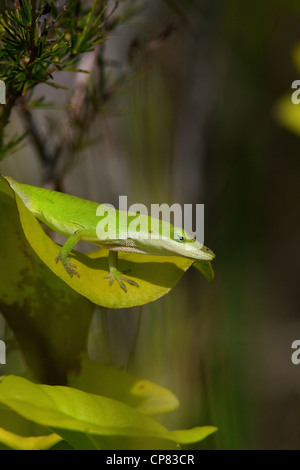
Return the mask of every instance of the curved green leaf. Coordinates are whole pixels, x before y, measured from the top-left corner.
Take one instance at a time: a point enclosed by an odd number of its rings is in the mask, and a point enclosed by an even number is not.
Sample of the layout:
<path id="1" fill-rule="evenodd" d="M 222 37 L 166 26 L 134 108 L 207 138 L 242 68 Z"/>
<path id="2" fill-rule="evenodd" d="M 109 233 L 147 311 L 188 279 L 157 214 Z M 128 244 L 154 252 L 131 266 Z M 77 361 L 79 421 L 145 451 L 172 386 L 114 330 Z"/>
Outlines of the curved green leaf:
<path id="1" fill-rule="evenodd" d="M 198 260 L 200 261 L 196 261 L 193 265 L 197 270 L 201 272 L 206 279 L 211 282 L 214 278 L 214 272 L 212 267 L 212 263 L 209 261 L 204 261 Z"/>
<path id="2" fill-rule="evenodd" d="M 74 371 L 70 371 L 68 383 L 70 386 L 87 392 L 104 396 L 118 400 L 127 404 L 146 414 L 158 414 L 172 411 L 179 406 L 178 398 L 169 390 L 153 383 L 147 380 L 138 378 L 128 373 L 109 366 L 103 365 L 91 360 L 87 357 L 82 360 L 79 375 Z"/>
<path id="3" fill-rule="evenodd" d="M 185 444 L 200 440 L 217 429 L 212 427 L 197 428 L 187 431 L 170 432 L 163 426 L 151 418 L 124 404 L 114 400 L 87 393 L 67 387 L 34 384 L 24 378 L 13 376 L 6 376 L 0 384 L 0 402 L 27 419 L 51 429 L 58 434 L 75 449 L 140 449 L 145 448 L 176 449 L 181 442 Z"/>
<path id="4" fill-rule="evenodd" d="M 170 431 L 169 433 L 170 437 L 176 441 L 181 443 L 182 444 L 189 444 L 198 442 L 204 439 L 213 433 L 217 431 L 217 428 L 213 426 L 203 426 L 201 427 L 197 427 L 187 430 L 182 430 Z"/>

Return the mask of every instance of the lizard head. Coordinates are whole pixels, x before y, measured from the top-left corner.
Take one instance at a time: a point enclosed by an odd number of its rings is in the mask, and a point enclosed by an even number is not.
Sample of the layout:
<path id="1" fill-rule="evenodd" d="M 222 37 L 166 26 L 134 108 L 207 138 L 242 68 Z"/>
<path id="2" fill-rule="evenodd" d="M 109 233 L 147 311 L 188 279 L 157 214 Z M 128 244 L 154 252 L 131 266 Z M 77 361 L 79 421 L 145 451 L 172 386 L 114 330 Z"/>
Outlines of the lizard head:
<path id="1" fill-rule="evenodd" d="M 163 245 L 164 243 L 166 249 L 172 254 L 181 256 L 197 260 L 205 260 L 209 261 L 215 258 L 215 254 L 208 248 L 194 238 L 193 238 L 185 231 L 181 229 L 175 228 L 170 238 L 166 239 L 162 239 Z"/>
<path id="2" fill-rule="evenodd" d="M 149 239 L 143 239 L 143 248 L 145 253 L 152 254 L 157 254 L 173 256 L 180 256 L 196 260 L 204 260 L 209 261 L 215 258 L 215 254 L 208 248 L 194 238 L 193 238 L 183 229 L 174 227 L 170 224 L 163 224 L 160 225 L 160 231 L 149 232 Z"/>

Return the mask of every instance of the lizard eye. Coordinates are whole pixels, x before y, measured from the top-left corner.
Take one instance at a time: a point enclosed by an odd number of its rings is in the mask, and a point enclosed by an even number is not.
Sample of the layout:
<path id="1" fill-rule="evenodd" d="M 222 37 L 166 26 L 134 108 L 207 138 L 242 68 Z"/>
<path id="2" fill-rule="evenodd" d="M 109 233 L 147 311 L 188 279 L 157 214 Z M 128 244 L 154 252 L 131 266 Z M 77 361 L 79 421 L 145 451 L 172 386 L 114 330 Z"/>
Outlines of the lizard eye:
<path id="1" fill-rule="evenodd" d="M 185 237 L 181 235 L 177 235 L 176 238 L 177 241 L 182 243 L 183 242 L 185 241 Z"/>

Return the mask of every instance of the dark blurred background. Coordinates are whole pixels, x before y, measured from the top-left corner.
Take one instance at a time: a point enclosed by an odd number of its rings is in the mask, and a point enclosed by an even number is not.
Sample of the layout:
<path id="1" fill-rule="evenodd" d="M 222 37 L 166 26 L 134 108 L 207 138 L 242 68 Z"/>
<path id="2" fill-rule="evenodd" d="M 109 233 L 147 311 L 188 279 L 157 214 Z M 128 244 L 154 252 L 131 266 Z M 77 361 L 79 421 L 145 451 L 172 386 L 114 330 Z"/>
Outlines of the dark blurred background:
<path id="1" fill-rule="evenodd" d="M 133 61 L 136 70 L 95 118 L 91 130 L 91 137 L 99 139 L 97 144 L 80 151 L 65 175 L 65 191 L 89 199 L 117 204 L 119 195 L 127 194 L 129 203 L 205 203 L 205 242 L 217 255 L 214 262 L 215 280 L 210 284 L 191 268 L 177 286 L 165 297 L 144 307 L 136 346 L 129 370 L 171 389 L 180 399 L 180 408 L 162 419 L 169 427 L 181 428 L 209 424 L 218 426 L 219 431 L 200 444 L 198 448 L 237 449 L 300 449 L 300 367 L 291 363 L 292 341 L 300 339 L 299 248 L 299 193 L 300 137 L 287 126 L 278 103 L 286 95 L 287 114 L 296 112 L 289 102 L 292 82 L 300 78 L 294 51 L 300 39 L 300 1 L 272 0 L 244 2 L 240 0 L 152 0 L 135 19 L 128 23 L 107 41 L 105 54 L 112 61 Z M 93 358 L 119 366 L 124 364 L 131 352 L 139 310 L 107 311 L 98 308 L 91 328 L 90 353 Z M 35 148 L 30 145 L 1 164 L 1 171 L 24 183 L 41 185 L 41 173 Z M 67 98 L 66 92 L 41 86 L 35 92 L 59 103 Z M 61 110 L 40 111 L 40 122 L 61 122 Z M 22 128 L 23 122 L 16 109 L 10 129 Z M 57 78 L 60 83 L 71 83 L 74 77 L 64 73 Z"/>

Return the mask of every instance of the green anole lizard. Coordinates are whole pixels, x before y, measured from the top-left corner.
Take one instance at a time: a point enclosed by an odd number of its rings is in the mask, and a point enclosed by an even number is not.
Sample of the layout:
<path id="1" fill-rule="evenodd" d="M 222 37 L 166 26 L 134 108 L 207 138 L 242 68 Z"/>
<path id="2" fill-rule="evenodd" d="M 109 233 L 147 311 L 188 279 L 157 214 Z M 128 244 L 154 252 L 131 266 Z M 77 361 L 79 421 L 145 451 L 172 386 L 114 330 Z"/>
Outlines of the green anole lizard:
<path id="1" fill-rule="evenodd" d="M 132 252 L 146 255 L 179 256 L 196 260 L 211 261 L 215 256 L 212 251 L 187 234 L 183 229 L 174 227 L 170 223 L 139 214 L 139 230 L 131 230 L 132 222 L 137 218 L 137 214 L 118 210 L 112 212 L 110 207 L 60 192 L 18 183 L 9 177 L 5 177 L 9 184 L 36 218 L 55 231 L 68 238 L 57 257 L 56 262 L 61 261 L 64 267 L 71 277 L 75 275 L 80 277 L 75 265 L 70 262 L 69 254 L 79 241 L 86 241 L 109 250 L 108 265 L 110 273 L 106 276 L 111 286 L 115 279 L 126 293 L 127 291 L 124 281 L 133 286 L 139 287 L 135 281 L 126 277 L 117 269 L 118 251 Z M 99 216 L 105 213 L 106 231 L 98 232 Z M 99 214 L 99 206 L 101 210 Z"/>

